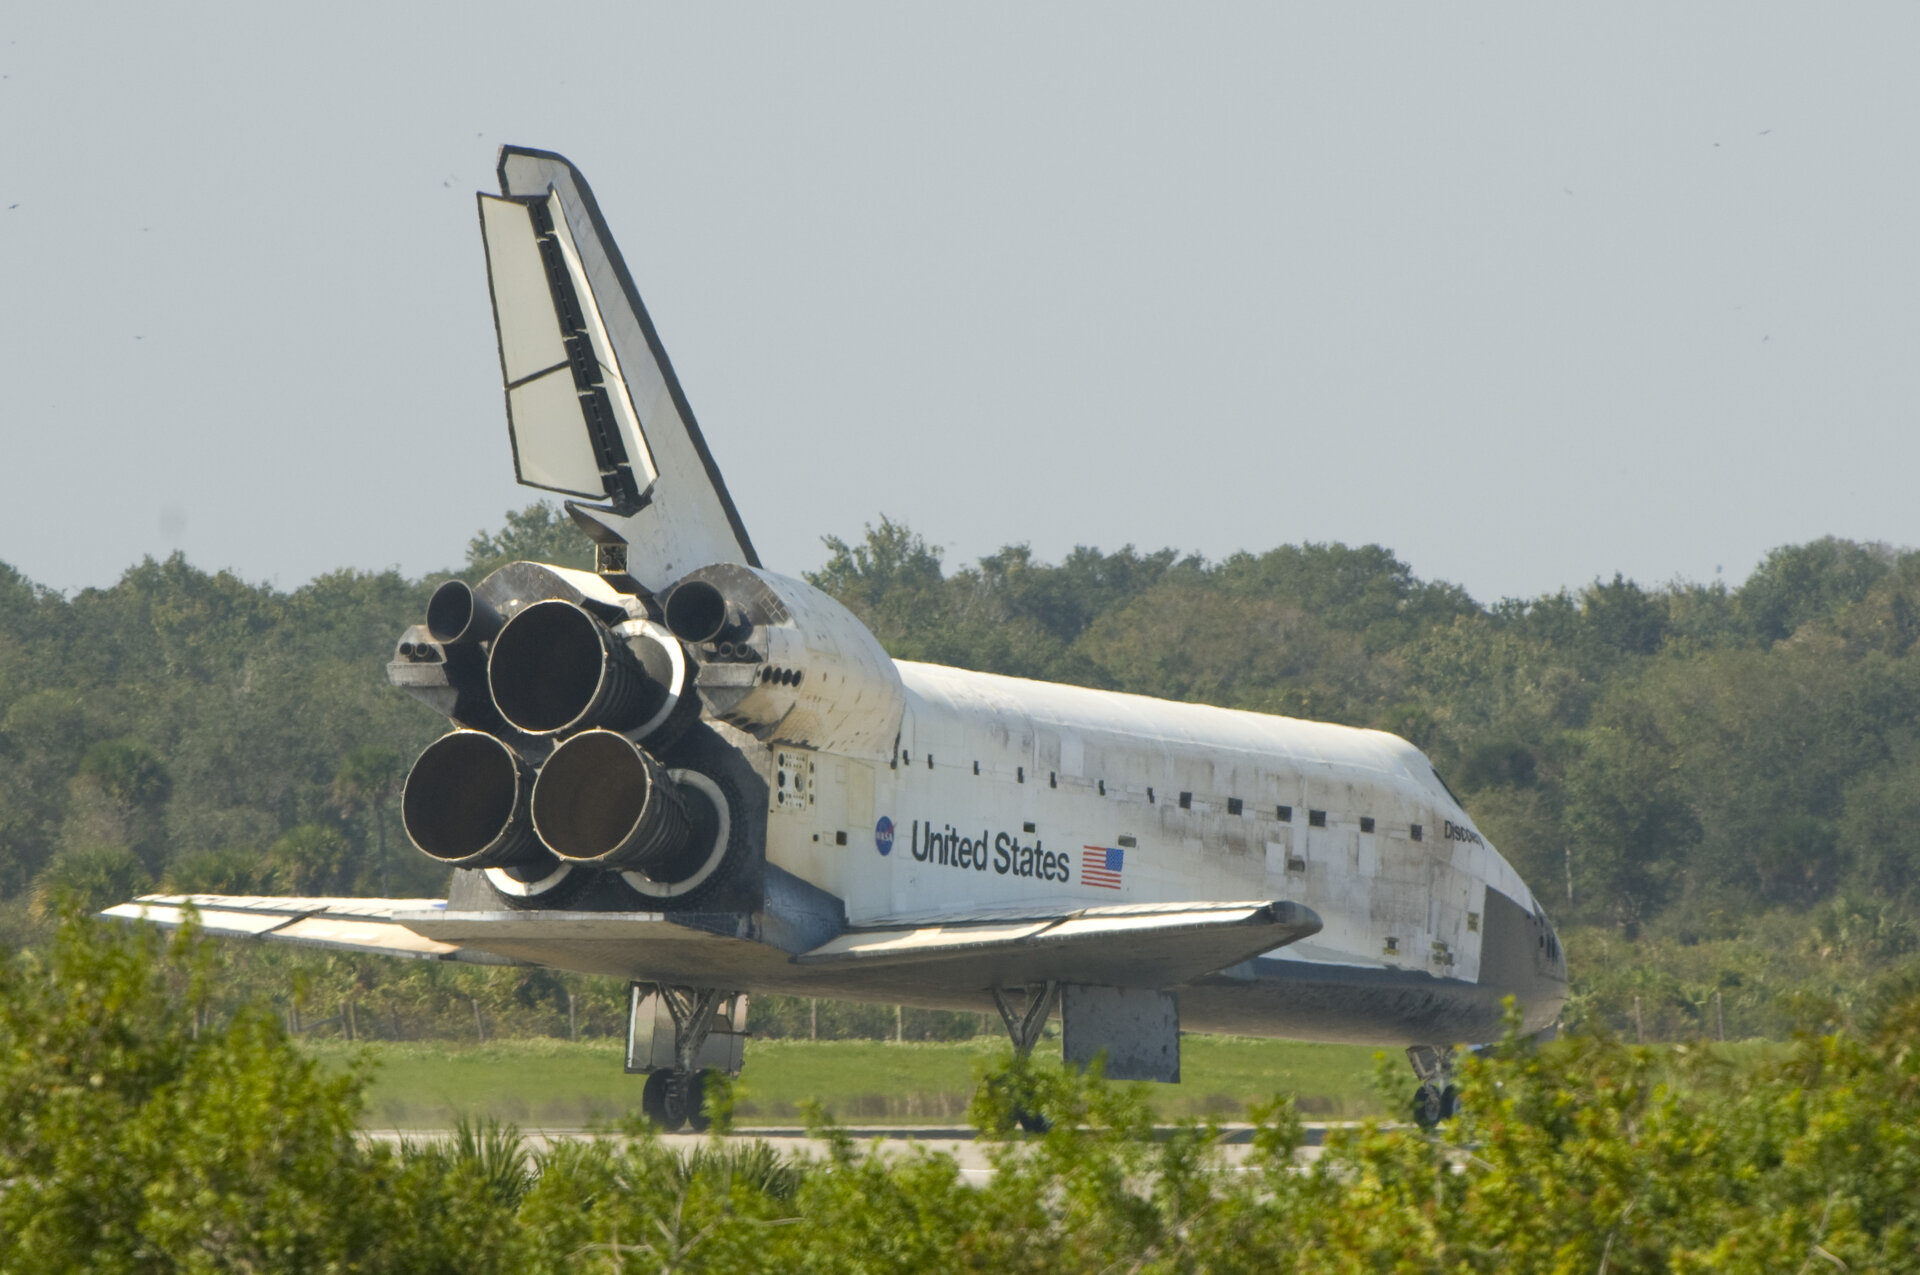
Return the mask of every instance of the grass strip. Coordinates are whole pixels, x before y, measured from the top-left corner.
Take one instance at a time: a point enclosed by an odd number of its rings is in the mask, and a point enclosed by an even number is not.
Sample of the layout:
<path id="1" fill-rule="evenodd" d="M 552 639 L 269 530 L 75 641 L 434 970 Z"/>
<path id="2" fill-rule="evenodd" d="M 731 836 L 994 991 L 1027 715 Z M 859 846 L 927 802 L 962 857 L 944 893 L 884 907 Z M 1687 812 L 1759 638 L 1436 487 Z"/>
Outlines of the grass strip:
<path id="1" fill-rule="evenodd" d="M 608 1039 L 578 1043 L 531 1038 L 476 1045 L 376 1042 L 356 1045 L 316 1040 L 307 1048 L 329 1067 L 344 1068 L 361 1059 L 373 1069 L 362 1123 L 371 1128 L 442 1128 L 461 1115 L 496 1118 L 530 1128 L 572 1128 L 609 1120 L 637 1108 L 642 1077 L 623 1074 L 621 1042 Z M 983 1037 L 952 1043 L 773 1040 L 752 1042 L 741 1078 L 739 1118 L 745 1123 L 798 1124 L 803 1103 L 817 1099 L 836 1119 L 849 1124 L 961 1123 L 980 1069 L 1009 1048 L 1005 1042 Z M 1379 1113 L 1380 1101 L 1372 1086 L 1374 1048 L 1197 1035 L 1183 1040 L 1182 1085 L 1148 1087 L 1155 1109 L 1164 1120 L 1210 1115 L 1229 1120 L 1243 1117 L 1248 1104 L 1290 1094 L 1309 1118 L 1344 1119 Z"/>

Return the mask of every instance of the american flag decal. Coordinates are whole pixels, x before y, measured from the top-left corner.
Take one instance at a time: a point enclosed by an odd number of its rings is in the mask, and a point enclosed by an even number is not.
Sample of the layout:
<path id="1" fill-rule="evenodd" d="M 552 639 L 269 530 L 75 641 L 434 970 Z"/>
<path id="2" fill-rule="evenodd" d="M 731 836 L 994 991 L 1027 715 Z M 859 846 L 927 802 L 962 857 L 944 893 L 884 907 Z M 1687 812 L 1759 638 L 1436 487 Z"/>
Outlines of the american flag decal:
<path id="1" fill-rule="evenodd" d="M 1082 879 L 1085 884 L 1116 889 L 1120 888 L 1124 853 L 1122 849 L 1087 846 L 1083 849 L 1082 870 Z"/>

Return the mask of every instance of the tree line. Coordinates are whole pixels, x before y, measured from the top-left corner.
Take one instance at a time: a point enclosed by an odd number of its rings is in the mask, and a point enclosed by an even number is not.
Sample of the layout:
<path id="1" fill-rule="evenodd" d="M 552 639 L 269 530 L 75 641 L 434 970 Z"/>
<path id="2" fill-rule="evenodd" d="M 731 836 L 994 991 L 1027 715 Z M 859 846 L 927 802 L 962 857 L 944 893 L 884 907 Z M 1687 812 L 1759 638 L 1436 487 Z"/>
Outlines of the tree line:
<path id="1" fill-rule="evenodd" d="M 1830 538 L 1775 550 L 1743 583 L 1641 585 L 1620 577 L 1536 598 L 1479 603 L 1454 584 L 1423 580 L 1381 546 L 1293 545 L 1211 561 L 1173 551 L 1076 549 L 1053 564 L 1016 545 L 955 569 L 907 526 L 884 518 L 853 544 L 830 538 L 813 581 L 848 604 L 898 657 L 1388 729 L 1419 744 L 1562 924 L 1577 987 L 1571 1015 L 1650 1038 L 1709 1032 L 1783 1034 L 1819 1006 L 1855 998 L 1873 971 L 1913 958 L 1920 905 L 1920 554 Z M 383 665 L 400 629 L 419 618 L 435 578 L 341 571 L 285 592 L 196 568 L 179 556 L 135 565 L 114 586 L 61 596 L 0 565 L 0 938 L 32 943 L 61 897 L 102 904 L 151 888 L 228 893 L 433 895 L 445 878 L 399 831 L 395 799 L 408 762 L 444 722 L 385 683 Z M 470 579 L 518 557 L 586 565 L 590 549 L 555 506 L 541 503 L 474 537 L 458 574 Z M 531 976 L 454 970 L 443 1016 L 456 1015 L 468 991 Z M 307 979 L 391 983 L 423 975 L 339 973 L 361 967 L 304 956 Z M 549 1022 L 570 985 L 515 992 Z M 769 1001 L 767 1025 L 794 1023 L 800 1007 Z"/>

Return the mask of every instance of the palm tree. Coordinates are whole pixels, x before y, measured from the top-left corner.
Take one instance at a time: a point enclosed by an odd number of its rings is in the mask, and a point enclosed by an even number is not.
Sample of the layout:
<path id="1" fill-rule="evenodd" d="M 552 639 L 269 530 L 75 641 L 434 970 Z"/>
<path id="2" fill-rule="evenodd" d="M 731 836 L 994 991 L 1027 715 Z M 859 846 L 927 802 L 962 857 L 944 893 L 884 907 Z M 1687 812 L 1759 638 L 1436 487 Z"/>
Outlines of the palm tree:
<path id="1" fill-rule="evenodd" d="M 29 913 L 42 921 L 56 916 L 63 905 L 70 905 L 87 914 L 132 899 L 150 887 L 151 880 L 136 853 L 123 846 L 89 845 L 63 850 L 35 877 L 29 903 Z"/>
<path id="2" fill-rule="evenodd" d="M 332 803 L 348 818 L 362 809 L 371 813 L 375 827 L 382 895 L 391 895 L 387 848 L 384 827 L 384 808 L 400 785 L 402 776 L 400 755 L 392 750 L 374 745 L 366 745 L 354 750 L 343 759 L 332 784 Z"/>

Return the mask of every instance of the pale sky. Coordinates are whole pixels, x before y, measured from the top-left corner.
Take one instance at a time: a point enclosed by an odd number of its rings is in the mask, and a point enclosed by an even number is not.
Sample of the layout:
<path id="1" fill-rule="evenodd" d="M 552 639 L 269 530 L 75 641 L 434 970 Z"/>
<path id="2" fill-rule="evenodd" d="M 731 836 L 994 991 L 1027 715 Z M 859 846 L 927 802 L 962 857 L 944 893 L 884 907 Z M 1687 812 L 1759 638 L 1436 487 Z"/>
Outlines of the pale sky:
<path id="1" fill-rule="evenodd" d="M 1920 257 L 1915 168 L 1920 151 L 1920 10 L 1910 5 L 953 5 L 15 5 L 0 37 L 0 559 L 62 590 L 108 584 L 145 553 L 289 586 L 339 566 L 431 572 L 538 493 L 514 486 L 474 203 L 503 141 L 561 151 L 590 179 L 764 561 L 788 573 L 819 565 L 822 538 L 892 514 L 963 562 L 1014 541 L 1051 560 L 1078 543 L 1224 553 L 1310 539 L 1387 544 L 1424 577 L 1458 581 L 1483 600 L 1548 591 L 1620 572 L 1643 581 L 1741 579 L 1770 547 L 1825 535 L 1920 544 Z"/>

